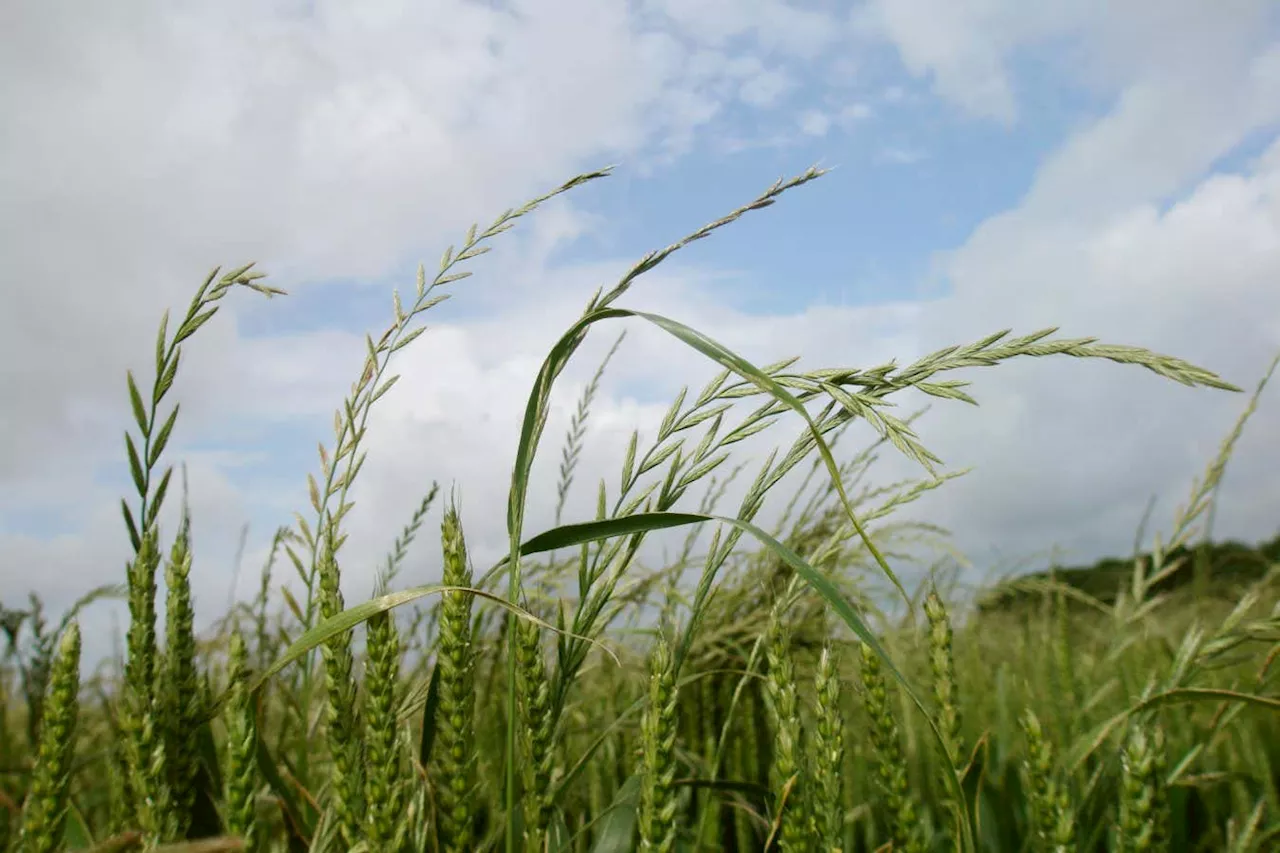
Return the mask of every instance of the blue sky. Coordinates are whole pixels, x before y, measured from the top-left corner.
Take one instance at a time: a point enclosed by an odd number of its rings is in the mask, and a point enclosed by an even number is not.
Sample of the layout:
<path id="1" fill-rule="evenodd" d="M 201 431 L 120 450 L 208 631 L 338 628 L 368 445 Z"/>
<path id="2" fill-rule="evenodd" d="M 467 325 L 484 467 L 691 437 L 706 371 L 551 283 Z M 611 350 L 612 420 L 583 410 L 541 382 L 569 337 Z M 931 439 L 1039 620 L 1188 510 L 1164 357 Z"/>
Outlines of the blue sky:
<path id="1" fill-rule="evenodd" d="M 1071 130 L 1106 112 L 1107 98 L 1088 96 L 1046 75 L 1045 60 L 1013 62 L 1024 107 L 1016 127 L 972 116 L 930 95 L 927 84 L 912 79 L 891 51 L 879 51 L 877 72 L 867 81 L 827 97 L 805 97 L 805 89 L 827 90 L 819 75 L 809 70 L 794 84 L 796 91 L 767 108 L 730 107 L 715 136 L 696 142 L 692 151 L 672 162 L 638 167 L 622 158 L 614 175 L 574 196 L 603 220 L 600 227 L 561 249 L 554 259 L 564 263 L 638 257 L 746 200 L 776 177 L 790 175 L 810 164 L 833 170 L 825 179 L 786 200 L 787 213 L 749 220 L 686 252 L 703 265 L 731 271 L 735 306 L 750 313 L 784 312 L 821 303 L 872 304 L 946 286 L 933 271 L 934 253 L 959 247 L 981 221 L 1015 205 L 1034 177 L 1039 164 Z M 251 314 L 245 318 L 245 335 L 339 325 L 357 333 L 383 320 L 383 306 L 367 298 L 366 287 L 388 289 L 413 277 L 419 257 L 433 256 L 434 246 L 423 246 L 410 262 L 380 280 L 327 280 L 311 285 L 284 310 Z M 848 130 L 833 122 L 820 135 L 803 130 L 807 115 L 847 109 L 860 113 Z M 481 308 L 462 299 L 441 310 L 442 315 L 465 316 Z M 1271 139 L 1270 127 L 1257 138 Z M 779 251 L 791 245 L 804 251 Z"/>
<path id="2" fill-rule="evenodd" d="M 687 321 L 761 363 L 799 354 L 807 365 L 866 367 L 973 340 L 1007 326 L 1022 334 L 1045 326 L 1178 354 L 1251 388 L 1280 344 L 1280 15 L 1264 0 L 1145 3 L 889 0 L 850 3 L 773 0 L 527 0 L 523 2 L 134 4 L 113 10 L 22 0 L 10 6 L 0 51 L 0 109 L 19 118 L 1 141 L 0 338 L 7 350 L 0 392 L 14 404 L 0 421 L 0 602 L 36 589 L 56 606 L 117 575 L 127 553 L 117 503 L 128 482 L 119 435 L 128 426 L 124 369 L 148 370 L 155 325 L 165 305 L 179 310 L 210 266 L 255 260 L 290 297 L 269 302 L 239 293 L 189 347 L 177 393 L 184 407 L 172 459 L 189 463 L 204 594 L 223 602 L 240 527 L 251 525 L 248 567 L 263 558 L 273 528 L 305 505 L 305 482 L 338 404 L 360 368 L 364 335 L 389 321 L 393 286 L 408 293 L 419 261 L 429 269 L 467 229 L 577 173 L 616 162 L 616 173 L 547 205 L 500 239 L 426 321 L 431 328 L 396 364 L 404 379 L 379 409 L 352 524 L 350 583 L 363 595 L 380 556 L 431 481 L 461 484 L 476 554 L 501 549 L 505 490 L 521 407 L 540 359 L 598 286 L 609 286 L 633 262 L 815 163 L 833 172 L 685 250 L 638 283 L 622 304 Z M 1130 367 L 1049 361 L 966 373 L 981 408 L 939 405 L 921 422 L 920 437 L 952 467 L 976 469 L 911 510 L 952 529 L 978 580 L 1005 558 L 1032 561 L 1055 545 L 1080 561 L 1125 548 L 1151 494 L 1167 519 L 1244 405 L 1241 396 L 1182 388 Z M 694 355 L 635 323 L 600 392 L 580 481 L 613 480 L 631 428 L 651 435 L 676 388 L 714 372 Z M 1280 461 L 1265 436 L 1280 416 L 1265 399 L 1221 494 L 1220 532 L 1251 540 L 1275 535 L 1280 486 L 1260 473 Z M 619 327 L 597 331 L 559 386 L 539 483 L 549 495 L 568 413 Z M 877 469 L 885 482 L 921 473 L 890 454 Z M 426 547 L 412 574 L 430 578 L 438 558 Z M 571 513 L 591 512 L 591 487 L 571 498 Z M 755 459 L 793 432 L 742 448 Z M 531 527 L 550 519 L 541 500 Z"/>

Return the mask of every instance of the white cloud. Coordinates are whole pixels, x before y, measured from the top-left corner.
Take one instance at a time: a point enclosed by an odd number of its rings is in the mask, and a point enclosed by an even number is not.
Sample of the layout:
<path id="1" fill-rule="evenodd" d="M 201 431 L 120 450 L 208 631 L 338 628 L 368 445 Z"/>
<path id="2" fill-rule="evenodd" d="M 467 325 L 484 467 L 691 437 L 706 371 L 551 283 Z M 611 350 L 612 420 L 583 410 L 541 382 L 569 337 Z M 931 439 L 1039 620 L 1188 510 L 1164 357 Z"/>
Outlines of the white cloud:
<path id="1" fill-rule="evenodd" d="M 896 47 L 907 70 L 915 76 L 929 76 L 936 93 L 973 114 L 1010 124 L 1020 112 L 1014 64 L 1039 62 L 1079 86 L 1096 87 L 1108 94 L 1138 81 L 1176 85 L 1203 80 L 1203 71 L 1225 70 L 1255 54 L 1268 39 L 1267 0 L 1236 0 L 1211 5 L 1194 0 L 1173 0 L 1157 3 L 1106 3 L 1099 0 L 1047 0 L 1035 3 L 989 0 L 961 4 L 938 0 L 873 0 L 853 13 L 855 28 L 865 36 L 886 38 Z"/>
<path id="2" fill-rule="evenodd" d="M 863 103 L 856 103 L 848 105 L 841 109 L 839 116 L 840 121 L 844 123 L 849 124 L 869 118 L 873 115 L 873 111 L 871 107 Z"/>
<path id="3" fill-rule="evenodd" d="M 0 420 L 0 477 L 31 478 L 58 445 L 68 467 L 82 467 L 117 443 L 102 430 L 118 414 L 119 378 L 126 366 L 143 367 L 159 305 L 182 302 L 211 264 L 256 259 L 286 288 L 315 277 L 379 276 L 465 229 L 466 224 L 620 154 L 674 156 L 687 149 L 694 129 L 715 117 L 733 74 L 721 61 L 702 82 L 682 80 L 689 53 L 664 32 L 637 29 L 623 2 L 523 3 L 511 13 L 473 3 L 442 0 L 428 4 L 227 4 L 176 7 L 156 3 L 86 10 L 60 2 L 9 4 L 1 72 L 0 105 L 13 121 L 0 146 L 0 177 L 8 202 L 0 213 L 6 310 L 0 318 L 6 360 L 24 360 L 24 370 L 4 372 L 0 393 L 23 402 L 23 416 Z M 203 334 L 211 351 L 237 339 L 233 324 Z"/>
<path id="4" fill-rule="evenodd" d="M 286 5 L 130 6 L 12 5 L 0 69 L 0 109 L 16 120 L 0 142 L 0 280 L 4 280 L 3 357 L 23 370 L 0 373 L 0 396 L 22 402 L 0 418 L 0 510 L 59 508 L 80 531 L 55 538 L 0 534 L 6 601 L 35 583 L 56 606 L 96 582 L 118 579 L 126 550 L 113 490 L 96 479 L 102 459 L 119 460 L 124 367 L 148 368 L 158 306 L 183 301 L 208 265 L 258 258 L 277 284 L 295 288 L 320 275 L 376 277 L 456 239 L 465 228 L 579 170 L 627 154 L 644 166 L 686 150 L 753 76 L 788 69 L 779 58 L 816 58 L 845 36 L 829 18 L 775 2 L 647 5 L 672 31 L 638 27 L 621 1 L 524 2 L 511 14 L 476 3 L 318 5 L 305 14 Z M 1152 30 L 1183 45 L 1184 74 L 1160 77 L 1176 58 L 1144 33 L 1124 35 L 1138 13 L 1102 14 L 1095 5 L 884 3 L 878 21 L 913 72 L 933 75 L 939 93 L 985 116 L 1017 115 L 1010 57 L 1020 48 L 1066 33 L 1087 33 L 1091 55 L 1108 60 L 1089 83 L 1115 89 L 1116 107 L 1049 157 L 1020 205 L 984 224 L 960 249 L 938 260 L 954 291 L 939 302 L 750 317 L 714 303 L 706 285 L 718 271 L 670 265 L 636 286 L 632 304 L 682 319 L 762 362 L 801 352 L 807 365 L 871 365 L 973 340 L 1007 324 L 1022 332 L 1048 325 L 1173 352 L 1249 385 L 1280 344 L 1280 145 L 1244 174 L 1204 177 L 1218 157 L 1275 120 L 1277 55 L 1260 47 L 1248 11 L 1223 22 L 1185 2 Z M 918 512 L 955 528 L 963 545 L 1038 551 L 1055 538 L 1087 550 L 1125 545 L 1149 492 L 1180 495 L 1243 404 L 1239 397 L 1185 389 L 1117 365 L 1035 363 L 969 373 L 982 409 L 945 405 L 921 425 L 922 438 L 952 465 L 980 468 L 923 503 Z M 351 525 L 351 594 L 364 595 L 374 565 L 430 481 L 459 482 L 478 564 L 502 547 L 505 500 L 518 419 L 539 361 L 597 286 L 617 277 L 632 259 L 565 267 L 555 250 L 601 224 L 562 202 L 505 236 L 459 289 L 485 318 L 438 323 L 395 366 L 405 377 L 378 412 Z M 202 599 L 222 602 L 236 536 L 251 506 L 305 506 L 304 470 L 288 488 L 249 493 L 235 482 L 257 460 L 214 455 L 206 445 L 286 434 L 313 446 L 360 365 L 362 338 L 334 328 L 243 339 L 235 316 L 290 310 L 237 295 L 232 312 L 192 340 L 178 393 L 185 410 L 176 456 L 190 460 Z M 571 512 L 588 513 L 599 477 L 613 478 L 630 425 L 652 432 L 678 377 L 695 382 L 713 371 L 659 333 L 632 322 L 627 345 L 604 383 Z M 1265 401 L 1223 493 L 1223 532 L 1266 536 L 1280 498 L 1273 479 L 1276 405 Z M 559 385 L 529 527 L 544 526 L 567 413 L 617 327 L 601 327 Z M 405 576 L 429 578 L 438 560 L 430 526 Z M 885 478 L 915 471 L 891 455 Z M 746 35 L 763 54 L 728 49 Z M 867 116 L 857 104 L 839 114 L 846 123 Z"/>
<path id="5" fill-rule="evenodd" d="M 817 110 L 807 110 L 800 115 L 799 122 L 801 131 L 807 135 L 819 137 L 826 135 L 832 123 L 830 117 L 824 112 Z"/>
<path id="6" fill-rule="evenodd" d="M 1042 168 L 1023 208 L 1041 215 L 1073 217 L 1175 195 L 1201 174 L 1216 158 L 1230 151 L 1248 132 L 1280 120 L 1280 76 L 1276 60 L 1280 55 L 1280 46 L 1229 69 L 1213 68 L 1193 81 L 1186 79 L 1136 83 L 1125 89 L 1111 114 L 1071 140 Z"/>
<path id="7" fill-rule="evenodd" d="M 884 148 L 878 156 L 881 162 L 897 165 L 910 165 L 924 160 L 927 156 L 924 151 L 914 148 L 892 146 Z"/>
<path id="8" fill-rule="evenodd" d="M 674 21 L 685 34 L 706 44 L 721 47 L 732 39 L 750 34 L 768 51 L 812 60 L 842 39 L 844 29 L 836 16 L 828 12 L 807 8 L 802 3 L 785 0 L 707 0 L 697 3 L 689 3 L 682 0 L 646 0 L 644 6 Z"/>
<path id="9" fill-rule="evenodd" d="M 521 3 L 509 11 L 481 4 L 440 0 L 432 3 L 179 5 L 151 3 L 85 8 L 64 2 L 8 3 L 0 71 L 0 109 L 12 119 L 0 143 L 0 271 L 5 309 L 0 315 L 0 357 L 23 368 L 0 372 L 0 397 L 15 402 L 0 419 L 0 478 L 4 511 L 56 509 L 66 524 L 86 530 L 76 557 L 58 561 L 68 579 L 116 578 L 123 555 L 114 501 L 97 481 L 100 465 L 121 459 L 119 431 L 127 421 L 122 376 L 128 366 L 147 376 L 160 308 L 180 309 L 211 265 L 256 260 L 278 286 L 296 290 L 317 277 L 378 277 L 459 237 L 467 226 L 583 170 L 627 154 L 641 161 L 687 149 L 694 129 L 712 118 L 737 81 L 721 63 L 702 80 L 683 79 L 690 54 L 670 33 L 637 26 L 624 2 Z M 292 423 L 332 411 L 360 355 L 361 342 L 331 331 L 244 341 L 235 320 L 239 311 L 288 312 L 288 301 L 265 304 L 248 294 L 233 295 L 220 318 L 189 343 L 177 397 L 184 404 L 183 434 L 254 418 Z M 589 226 L 563 206 L 542 219 L 540 234 L 553 244 Z M 9 536 L 3 549 L 6 564 L 29 564 L 34 540 Z M 6 569 L 5 596 L 30 579 Z M 530 260 L 541 265 L 546 256 L 534 245 Z"/>
<path id="10" fill-rule="evenodd" d="M 1249 390 L 1280 346 L 1280 169 L 1275 168 L 1279 141 L 1249 174 L 1211 176 L 1165 213 L 1150 203 L 1122 207 L 1094 220 L 1035 216 L 1035 208 L 1021 209 L 985 229 L 943 263 L 955 290 L 921 333 L 934 340 L 969 340 L 1006 325 L 1023 333 L 1055 324 L 1067 335 L 1097 335 L 1107 342 L 1136 344 L 1186 358 Z M 955 522 L 973 542 L 1000 541 L 1014 552 L 1039 547 L 1050 537 L 1091 554 L 1102 548 L 1123 549 L 1150 494 L 1160 494 L 1164 520 L 1209 460 L 1246 402 L 1238 395 L 1182 388 L 1134 367 L 1043 363 L 1009 366 L 974 378 L 983 409 L 950 417 L 936 448 L 951 464 L 978 464 L 979 470 L 947 499 L 925 504 L 942 523 Z M 1274 470 L 1280 459 L 1266 438 L 1280 428 L 1280 413 L 1270 392 L 1249 428 L 1223 491 L 1218 533 L 1253 539 L 1274 534 L 1280 489 L 1260 471 Z"/>
<path id="11" fill-rule="evenodd" d="M 786 74 L 780 71 L 762 70 L 741 84 L 739 91 L 739 96 L 743 102 L 756 107 L 767 107 L 775 105 L 778 101 L 793 85 Z"/>

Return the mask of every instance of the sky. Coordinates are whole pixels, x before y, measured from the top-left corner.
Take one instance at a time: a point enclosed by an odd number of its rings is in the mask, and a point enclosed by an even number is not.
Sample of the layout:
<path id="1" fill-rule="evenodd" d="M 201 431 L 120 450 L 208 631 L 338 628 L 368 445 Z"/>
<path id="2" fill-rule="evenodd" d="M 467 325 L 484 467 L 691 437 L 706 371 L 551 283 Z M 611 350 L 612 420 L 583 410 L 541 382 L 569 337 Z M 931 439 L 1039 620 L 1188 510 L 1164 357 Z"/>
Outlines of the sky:
<path id="1" fill-rule="evenodd" d="M 15 608 L 34 590 L 54 616 L 93 585 L 121 581 L 129 550 L 118 501 L 130 488 L 121 434 L 131 426 L 124 371 L 147 381 L 161 312 L 180 312 L 210 269 L 254 262 L 288 298 L 233 292 L 218 317 L 188 342 L 173 399 L 183 406 L 167 459 L 188 469 L 200 625 L 253 594 L 273 530 L 307 507 L 306 477 L 364 358 L 364 336 L 391 321 L 393 288 L 411 294 L 419 262 L 432 273 L 443 250 L 502 213 L 580 173 L 616 163 L 614 173 L 546 204 L 495 241 L 392 365 L 403 378 L 374 410 L 343 569 L 348 601 L 369 596 L 377 566 L 432 481 L 456 490 L 477 566 L 504 550 L 506 497 L 523 408 L 540 362 L 599 287 L 610 287 L 638 259 L 751 200 L 776 180 L 818 164 L 830 173 L 682 251 L 639 281 L 619 304 L 688 323 L 759 364 L 800 355 L 802 368 L 900 363 L 1007 328 L 1020 335 L 1046 327 L 1180 356 L 1251 390 L 1280 348 L 1280 7 L 1265 0 L 1043 0 L 865 0 L 514 0 L 73 3 L 66 0 L 9 0 L 0 14 L 0 438 L 0 603 Z M 949 470 L 972 469 L 902 513 L 947 527 L 975 582 L 1016 565 L 1035 569 L 1051 550 L 1069 564 L 1127 551 L 1151 498 L 1154 530 L 1167 525 L 1247 402 L 1247 395 L 1184 387 L 1135 367 L 1055 358 L 963 372 L 980 407 L 938 400 L 916 429 Z M 702 384 L 716 368 L 660 332 L 630 321 L 597 327 L 557 384 L 526 531 L 551 525 L 560 442 L 577 399 L 619 331 L 628 333 L 597 395 L 566 521 L 590 517 L 601 478 L 612 491 L 631 429 L 651 438 L 679 387 Z M 1273 389 L 1264 396 L 1221 488 L 1214 536 L 1258 542 L 1280 529 L 1280 404 Z M 406 584 L 438 579 L 438 502 L 401 577 Z M 748 463 L 796 438 L 798 421 L 742 446 Z M 872 469 L 877 483 L 924 473 L 890 451 Z M 98 605 L 82 618 L 102 638 L 117 607 Z"/>

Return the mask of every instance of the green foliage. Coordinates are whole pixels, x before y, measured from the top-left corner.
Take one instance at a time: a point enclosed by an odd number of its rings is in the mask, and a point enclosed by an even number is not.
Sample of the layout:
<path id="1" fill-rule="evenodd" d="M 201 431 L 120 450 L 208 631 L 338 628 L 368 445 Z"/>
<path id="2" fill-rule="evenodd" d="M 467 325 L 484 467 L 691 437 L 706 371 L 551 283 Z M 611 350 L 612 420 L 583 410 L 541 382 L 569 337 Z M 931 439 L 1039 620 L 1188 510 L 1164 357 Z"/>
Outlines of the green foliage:
<path id="1" fill-rule="evenodd" d="M 1192 593 L 1230 601 L 1239 597 L 1240 588 L 1262 581 L 1280 560 L 1280 532 L 1275 537 L 1252 546 L 1234 541 L 1206 542 L 1190 546 L 1181 546 L 1166 553 L 1165 560 L 1183 568 L 1161 579 L 1150 588 L 1151 594 Z M 1087 566 L 1060 567 L 1025 574 L 986 593 L 976 605 L 981 614 L 1028 612 L 1038 607 L 1043 599 L 1036 582 L 1053 580 L 1085 595 L 1090 600 L 1106 606 L 1114 605 L 1119 594 L 1131 579 L 1135 560 L 1151 561 L 1153 554 L 1147 551 L 1128 558 L 1105 557 Z M 1067 606 L 1076 610 L 1087 610 L 1089 605 L 1074 597 L 1067 597 Z"/>
<path id="2" fill-rule="evenodd" d="M 945 348 L 904 366 L 795 368 L 793 359 L 760 368 L 678 320 L 619 307 L 616 302 L 669 255 L 822 176 L 813 168 L 639 262 L 608 292 L 598 292 L 547 356 L 527 399 L 507 505 L 508 555 L 496 565 L 473 572 L 456 504 L 442 511 L 443 582 L 389 592 L 438 493 L 434 483 L 390 548 L 373 600 L 348 606 L 340 589 L 344 530 L 372 408 L 396 384 L 390 361 L 425 330 L 417 320 L 469 273 L 454 271 L 546 200 L 609 173 L 586 174 L 468 234 L 429 283 L 421 267 L 412 304 L 393 296 L 394 320 L 369 349 L 308 484 L 313 515 L 277 532 L 255 601 L 233 608 L 208 638 L 195 637 L 188 516 L 168 546 L 156 520 L 173 470 L 159 465 L 179 411 L 160 412 L 178 372 L 182 344 L 216 313 L 216 302 L 237 284 L 274 295 L 247 267 L 205 280 L 172 340 L 162 321 L 150 395 L 127 377 L 136 433 L 125 438 L 135 500 L 122 505 L 133 553 L 125 573 L 130 616 L 123 662 L 85 683 L 98 700 L 81 708 L 75 611 L 110 591 L 91 592 L 48 632 L 38 600 L 29 611 L 0 610 L 8 647 L 0 679 L 0 847 L 33 850 L 446 851 L 867 851 L 1178 850 L 1271 850 L 1280 842 L 1280 705 L 1273 662 L 1280 654 L 1280 538 L 1257 548 L 1192 541 L 1266 378 L 1162 541 L 1128 559 L 1028 576 L 990 592 L 970 610 L 940 593 L 936 572 L 910 572 L 913 548 L 946 547 L 946 530 L 893 519 L 894 511 L 951 480 L 914 430 L 916 415 L 892 416 L 890 396 L 913 388 L 938 399 L 974 403 L 963 383 L 940 374 L 1025 357 L 1108 358 L 1193 386 L 1233 389 L 1214 374 L 1169 356 L 1041 331 Z M 679 392 L 650 445 L 633 433 L 616 485 L 599 484 L 596 518 L 561 524 L 595 394 L 616 342 L 581 396 L 565 439 L 552 530 L 525 536 L 531 470 L 549 418 L 552 387 L 596 324 L 641 320 L 724 368 L 695 396 Z M 726 487 L 745 467 L 730 460 L 742 439 L 780 429 L 789 417 L 801 433 L 763 460 L 736 511 L 717 511 Z M 891 447 L 921 466 L 922 477 L 885 486 L 868 482 L 878 452 Z M 637 556 L 649 534 L 684 528 L 681 553 L 656 567 Z M 756 520 L 774 489 L 788 475 L 804 475 L 771 531 Z M 836 456 L 835 445 L 856 422 L 869 423 L 878 439 L 855 454 Z M 273 562 L 283 552 L 306 595 L 275 584 Z M 157 572 L 164 561 L 165 633 L 157 630 Z M 898 616 L 882 601 L 886 590 L 911 605 Z"/>

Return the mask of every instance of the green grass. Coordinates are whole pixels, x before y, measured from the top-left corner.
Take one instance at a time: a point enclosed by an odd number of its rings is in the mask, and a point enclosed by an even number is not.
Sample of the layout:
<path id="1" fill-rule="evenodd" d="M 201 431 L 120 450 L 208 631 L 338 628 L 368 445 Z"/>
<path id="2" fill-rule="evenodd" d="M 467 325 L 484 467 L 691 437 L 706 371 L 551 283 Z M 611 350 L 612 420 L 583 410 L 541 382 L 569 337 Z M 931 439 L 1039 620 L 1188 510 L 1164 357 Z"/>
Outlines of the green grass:
<path id="1" fill-rule="evenodd" d="M 1280 842 L 1280 704 L 1272 661 L 1280 648 L 1280 605 L 1273 557 L 1255 572 L 1222 574 L 1205 596 L 1213 556 L 1195 542 L 1232 449 L 1267 379 L 1163 536 L 1123 567 L 1103 593 L 1050 573 L 991 590 L 977 609 L 945 593 L 941 571 L 909 590 L 893 567 L 946 532 L 893 518 L 895 510 L 949 481 L 907 418 L 893 416 L 889 397 L 910 388 L 943 401 L 976 402 L 949 372 L 1026 357 L 1104 358 L 1192 386 L 1237 391 L 1209 371 L 1143 349 L 1054 336 L 1054 329 L 948 347 L 909 364 L 796 370 L 794 360 L 757 367 L 678 320 L 619 307 L 631 286 L 674 252 L 822 175 L 813 168 L 636 264 L 612 290 L 597 292 L 547 356 L 526 402 L 507 507 L 508 556 L 479 572 L 466 557 L 465 516 L 498 508 L 444 506 L 439 540 L 445 570 L 440 584 L 392 589 L 439 495 L 433 484 L 393 544 L 372 600 L 348 607 L 340 590 L 350 490 L 362 469 L 369 412 L 396 383 L 392 358 L 424 331 L 420 319 L 494 239 L 551 197 L 609 173 L 586 174 L 468 234 L 429 281 L 421 267 L 412 300 L 393 296 L 394 320 L 375 338 L 309 477 L 310 510 L 276 535 L 257 598 L 226 613 L 211 636 L 196 638 L 188 575 L 200 565 L 183 524 L 167 538 L 156 523 L 173 473 L 163 453 L 179 418 L 165 400 L 178 375 L 182 346 L 237 288 L 279 296 L 249 266 L 206 279 L 174 333 L 162 321 L 149 391 L 127 376 L 134 426 L 125 441 L 135 491 L 121 503 L 133 556 L 124 582 L 130 615 L 124 658 L 79 686 L 77 611 L 114 591 L 93 590 L 50 632 L 38 608 L 4 613 L 10 648 L 0 686 L 0 837 L 10 849 L 333 851 L 779 851 L 1269 850 Z M 724 368 L 705 388 L 678 394 L 655 437 L 633 435 L 616 481 L 599 485 L 596 517 L 560 523 L 601 371 L 584 393 L 564 442 L 554 529 L 528 535 L 526 520 L 533 456 L 542 448 L 552 386 L 597 324 L 645 321 Z M 748 464 L 734 459 L 735 443 L 762 432 L 781 436 L 735 510 L 719 510 L 726 487 Z M 644 566 L 637 556 L 647 534 L 684 528 L 684 551 L 668 565 Z M 873 462 L 891 448 L 921 465 L 918 480 L 871 486 Z M 853 423 L 869 423 L 878 440 L 850 455 L 834 449 Z M 767 531 L 756 520 L 767 499 L 784 499 L 781 521 Z M 297 573 L 304 596 L 278 585 L 278 562 Z M 791 472 L 804 476 L 790 496 L 774 492 Z"/>

